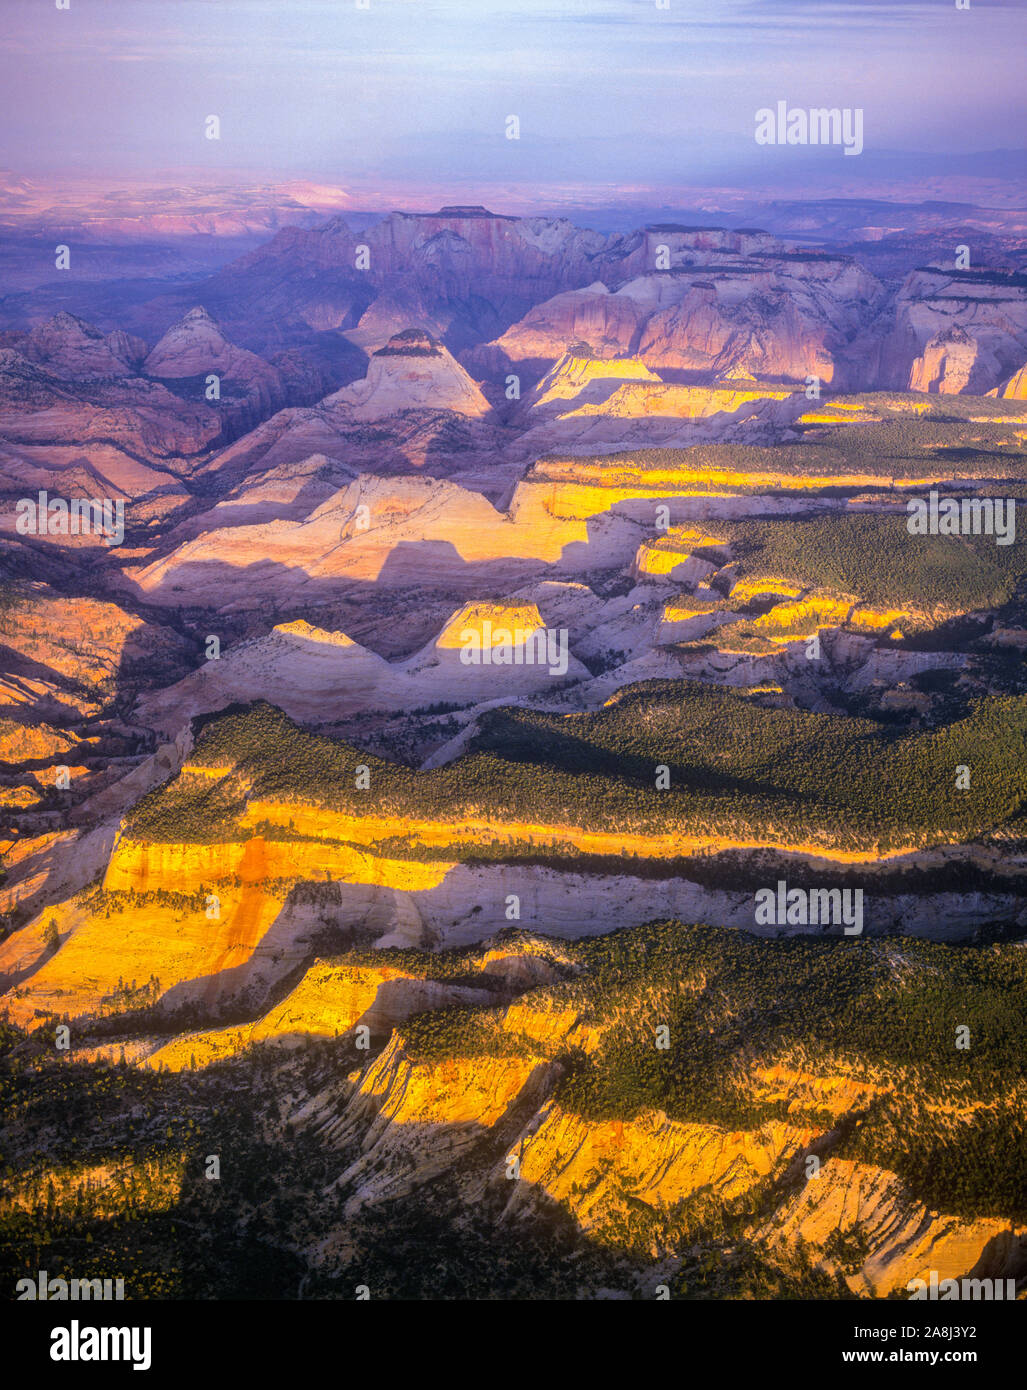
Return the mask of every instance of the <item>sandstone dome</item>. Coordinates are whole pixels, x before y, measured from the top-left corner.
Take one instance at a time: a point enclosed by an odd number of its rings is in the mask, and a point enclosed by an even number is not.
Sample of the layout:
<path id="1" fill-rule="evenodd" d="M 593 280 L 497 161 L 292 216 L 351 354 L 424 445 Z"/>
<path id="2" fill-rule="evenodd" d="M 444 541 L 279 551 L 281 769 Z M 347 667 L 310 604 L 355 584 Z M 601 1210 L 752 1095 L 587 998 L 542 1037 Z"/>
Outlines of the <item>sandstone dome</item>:
<path id="1" fill-rule="evenodd" d="M 481 418 L 491 414 L 490 405 L 476 384 L 443 344 L 421 329 L 407 329 L 395 335 L 371 357 L 366 378 L 341 389 L 327 399 L 326 404 L 347 406 L 355 420 L 378 420 L 409 410 L 450 410 L 468 417 Z"/>

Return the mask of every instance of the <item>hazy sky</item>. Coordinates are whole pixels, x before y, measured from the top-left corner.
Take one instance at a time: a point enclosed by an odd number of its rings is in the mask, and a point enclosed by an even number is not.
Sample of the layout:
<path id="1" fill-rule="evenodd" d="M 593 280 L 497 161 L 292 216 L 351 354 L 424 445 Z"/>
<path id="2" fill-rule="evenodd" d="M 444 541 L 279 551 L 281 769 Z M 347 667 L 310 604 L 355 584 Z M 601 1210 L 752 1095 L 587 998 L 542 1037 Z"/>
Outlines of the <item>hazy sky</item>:
<path id="1" fill-rule="evenodd" d="M 783 171 L 797 152 L 754 145 L 754 112 L 764 105 L 863 107 L 866 161 L 885 151 L 922 151 L 935 158 L 1023 145 L 1023 69 L 1027 20 L 1025 0 L 972 0 L 969 11 L 956 10 L 955 0 L 672 0 L 666 10 L 650 0 L 371 0 L 363 10 L 356 0 L 70 0 L 70 10 L 58 11 L 52 0 L 3 0 L 0 39 L 0 164 L 26 176 L 74 169 L 113 177 L 182 170 L 248 170 L 272 177 L 309 177 L 364 186 L 412 181 L 452 186 L 483 180 L 527 185 L 537 180 L 629 188 L 656 180 L 723 180 Z M 859 162 L 833 150 L 801 154 L 851 166 Z M 513 113 L 521 120 L 521 140 L 506 140 L 503 122 Z M 204 118 L 220 116 L 222 140 L 204 139 Z"/>

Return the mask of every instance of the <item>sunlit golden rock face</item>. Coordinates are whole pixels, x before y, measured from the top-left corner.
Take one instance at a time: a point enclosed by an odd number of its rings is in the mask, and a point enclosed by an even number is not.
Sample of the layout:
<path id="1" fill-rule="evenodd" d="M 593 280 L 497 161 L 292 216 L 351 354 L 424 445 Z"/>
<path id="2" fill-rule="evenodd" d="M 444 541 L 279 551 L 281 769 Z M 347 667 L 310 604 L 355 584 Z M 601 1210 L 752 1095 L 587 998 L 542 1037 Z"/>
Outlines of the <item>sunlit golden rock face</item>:
<path id="1" fill-rule="evenodd" d="M 735 615 L 721 599 L 712 600 L 700 597 L 692 598 L 682 596 L 664 605 L 656 633 L 657 641 L 665 644 L 703 640 L 718 628 L 735 621 Z"/>
<path id="2" fill-rule="evenodd" d="M 319 961 L 309 968 L 285 1000 L 252 1024 L 185 1034 L 147 1053 L 146 1066 L 177 1071 L 225 1059 L 255 1044 L 269 1042 L 282 1046 L 298 1046 L 307 1038 L 340 1038 L 361 1024 L 377 1035 L 388 1032 L 414 1013 L 429 1009 L 491 1003 L 492 992 L 421 978 L 391 966 L 362 966 Z"/>
<path id="3" fill-rule="evenodd" d="M 93 907 L 85 894 L 41 914 L 33 924 L 0 943 L 0 972 L 18 974 L 30 970 L 30 978 L 10 999 L 11 1019 L 27 1027 L 38 1026 L 37 1009 L 72 1019 L 91 1012 L 102 1015 L 160 1003 L 165 1008 L 193 1002 L 215 1009 L 223 999 L 253 990 L 259 993 L 301 961 L 307 948 L 298 941 L 317 924 L 316 912 L 286 907 L 291 887 L 298 882 L 331 878 L 351 884 L 350 910 L 368 916 L 382 934 L 391 928 L 403 940 L 404 911 L 400 898 L 391 912 L 382 907 L 375 889 L 415 890 L 439 884 L 452 864 L 384 858 L 343 845 L 254 837 L 246 840 L 197 844 L 144 843 L 121 838 L 108 864 L 103 885 L 105 894 L 138 894 L 140 901 L 101 898 Z M 45 926 L 54 921 L 61 943 L 53 954 L 45 947 Z M 414 912 L 410 922 L 416 940 L 420 935 L 420 920 Z M 192 902 L 173 901 L 176 895 L 192 895 Z"/>
<path id="4" fill-rule="evenodd" d="M 688 527 L 672 527 L 664 534 L 643 542 L 636 555 L 632 571 L 640 578 L 675 580 L 692 586 L 709 578 L 721 566 L 707 557 L 691 554 L 699 546 L 710 547 L 717 544 L 708 537 Z"/>
<path id="5" fill-rule="evenodd" d="M 584 458 L 553 457 L 540 460 L 515 490 L 511 506 L 512 519 L 521 523 L 529 515 L 544 515 L 561 520 L 584 520 L 631 502 L 694 497 L 725 497 L 762 491 L 795 495 L 820 492 L 827 488 L 867 488 L 880 486 L 881 476 L 866 472 L 800 474 L 790 470 L 754 469 L 748 472 L 698 461 L 693 465 L 633 466 L 629 456 L 598 462 Z M 930 477 L 901 480 L 904 490 L 931 486 Z"/>
<path id="6" fill-rule="evenodd" d="M 168 556 L 128 572 L 133 583 L 154 602 L 179 605 L 190 592 L 201 602 L 207 602 L 211 574 L 216 574 L 223 599 L 253 605 L 255 585 L 278 605 L 312 581 L 325 586 L 343 578 L 377 584 L 387 590 L 423 583 L 428 572 L 435 584 L 452 586 L 456 597 L 469 590 L 468 567 L 487 561 L 513 580 L 559 560 L 580 545 L 580 566 L 588 564 L 588 526 L 583 518 L 567 524 L 533 505 L 521 516 L 513 504 L 509 520 L 480 494 L 440 480 L 415 478 L 385 479 L 364 476 L 332 496 L 301 523 L 278 520 L 219 528 L 185 542 Z M 359 516 L 371 522 L 362 530 L 356 525 Z M 253 556 L 260 556 L 256 575 Z"/>
<path id="7" fill-rule="evenodd" d="M 496 634 L 501 634 L 500 640 L 509 643 L 509 638 L 502 634 L 521 633 L 520 643 L 545 626 L 536 604 L 502 604 L 486 602 L 476 602 L 463 606 L 450 620 L 434 642 L 439 650 L 466 648 L 470 635 L 477 639 L 480 651 L 498 646 Z"/>
<path id="8" fill-rule="evenodd" d="M 772 1174 L 781 1172 L 815 1137 L 815 1132 L 772 1121 L 757 1133 L 724 1131 L 714 1126 L 676 1122 L 655 1111 L 631 1120 L 589 1121 L 554 1104 L 544 1110 L 542 1123 L 518 1146 L 521 1179 L 569 1208 L 582 1228 L 602 1239 L 616 1240 L 616 1230 L 624 1231 L 634 1202 L 641 1202 L 655 1214 L 666 1216 L 675 1205 L 700 1193 L 723 1202 L 745 1195 Z"/>
<path id="9" fill-rule="evenodd" d="M 331 842 L 343 839 L 370 848 L 380 840 L 403 834 L 414 849 L 490 843 L 513 845 L 533 842 L 539 846 L 571 844 L 585 853 L 613 855 L 636 854 L 642 857 L 673 857 L 700 849 L 765 848 L 774 843 L 768 836 L 741 837 L 687 834 L 679 830 L 649 835 L 613 830 L 592 830 L 578 825 L 481 818 L 470 813 L 449 819 L 435 820 L 346 815 L 306 805 L 276 803 L 255 798 L 249 802 L 241 823 L 292 824 L 296 831 Z M 865 862 L 881 858 L 881 849 L 851 852 L 813 842 L 798 844 L 790 841 L 780 847 L 812 854 L 826 854 L 840 862 Z M 401 866 L 409 863 L 412 879 L 402 886 L 429 886 L 431 871 L 441 867 L 446 872 L 455 865 L 399 860 Z M 381 871 L 390 886 L 398 886 L 392 874 L 403 874 L 404 868 L 393 870 L 393 861 L 385 860 Z M 140 847 L 138 853 L 158 852 L 153 862 L 160 862 L 160 845 Z M 268 842 L 268 852 L 285 853 L 287 847 Z M 425 875 L 419 881 L 413 876 L 416 869 Z"/>
<path id="10" fill-rule="evenodd" d="M 660 620 L 665 623 L 679 623 L 710 616 L 720 608 L 720 601 L 700 598 L 680 597 L 664 604 Z M 726 617 L 734 617 L 729 612 Z"/>
<path id="11" fill-rule="evenodd" d="M 955 1275 L 1016 1240 L 1006 1221 L 960 1219 L 917 1203 L 894 1172 L 836 1154 L 885 1152 L 891 1105 L 933 1078 L 889 1075 L 766 1040 L 795 1003 L 784 988 L 765 1010 L 729 972 L 720 1019 L 744 1034 L 722 1095 L 691 1090 L 706 1039 L 718 1050 L 716 963 L 738 960 L 745 931 L 790 962 L 880 946 L 879 930 L 960 939 L 999 919 L 1013 893 L 909 889 L 971 869 L 1005 877 L 1011 822 L 968 846 L 954 820 L 910 821 L 906 844 L 841 809 L 794 811 L 811 780 L 775 780 L 772 721 L 836 729 L 946 735 L 939 711 L 982 689 L 1024 640 L 1016 614 L 950 653 L 888 641 L 927 622 L 913 601 L 895 606 L 890 576 L 849 594 L 815 586 L 741 520 L 801 518 L 825 550 L 843 514 L 901 515 L 904 494 L 946 480 L 1021 477 L 1025 387 L 1018 297 L 982 296 L 953 329 L 932 285 L 906 296 L 905 343 L 880 344 L 891 293 L 848 258 L 788 252 L 763 234 L 659 227 L 612 240 L 556 220 L 498 217 L 472 207 L 392 217 L 366 232 L 374 248 L 368 301 L 344 279 L 357 240 L 342 225 L 282 238 L 230 273 L 271 300 L 263 325 L 276 365 L 233 346 L 203 309 L 151 334 L 147 343 L 60 317 L 0 348 L 0 493 L 37 485 L 124 490 L 137 528 L 121 552 L 26 545 L 5 572 L 49 576 L 1 596 L 0 760 L 71 764 L 69 805 L 55 808 L 43 778 L 0 778 L 0 808 L 28 832 L 10 835 L 0 899 L 0 1000 L 30 1066 L 114 1096 L 78 1167 L 26 1143 L 0 1209 L 41 1233 L 64 1217 L 188 1216 L 197 1156 L 213 1146 L 210 1109 L 187 1161 L 168 1121 L 244 1096 L 260 1153 L 297 1160 L 276 1198 L 239 1210 L 237 1233 L 316 1266 L 327 1248 L 460 1195 L 455 1231 L 492 1219 L 515 1245 L 525 1223 L 577 1229 L 586 1263 L 598 1246 L 642 1272 L 707 1242 L 704 1222 L 730 1216 L 732 1240 L 839 1270 L 836 1236 L 865 1239 L 849 1287 L 879 1297 L 930 1267 Z M 788 856 L 798 878 L 881 886 L 865 940 L 776 941 L 784 929 L 753 921 L 752 878 Z M 192 717 L 260 698 L 375 764 L 374 793 L 356 800 L 328 784 L 326 742 L 228 735 L 216 762 L 193 745 Z M 689 1018 L 693 992 L 700 1009 L 693 1047 L 659 1079 L 617 1049 L 624 1029 L 671 999 Z M 734 929 L 694 976 L 661 974 L 659 931 L 645 938 L 634 979 L 635 929 L 673 919 Z M 125 779 L 84 793 L 94 727 L 119 724 Z M 519 657 L 535 639 L 570 630 L 581 655 L 555 674 Z M 209 369 L 241 382 L 246 404 L 215 410 L 184 401 Z M 343 361 L 324 399 L 319 366 L 283 344 L 297 322 L 318 330 L 317 354 Z M 922 1104 L 960 1125 L 991 1102 L 943 1088 Z M 834 394 L 876 369 L 923 396 Z M 626 698 L 616 747 L 592 741 L 591 713 Z M 228 442 L 216 432 L 280 403 L 287 378 L 301 399 Z M 673 810 L 650 811 L 654 761 L 674 766 Z M 878 559 L 866 546 L 853 563 L 809 565 L 813 577 L 857 572 Z M 676 721 L 705 698 L 695 682 L 719 685 L 705 726 Z M 691 763 L 685 727 L 708 729 L 714 757 Z M 70 1065 L 51 1062 L 55 1023 L 70 1023 Z M 810 670 L 802 640 L 823 633 L 826 673 Z M 443 792 L 403 799 L 419 766 Z M 906 967 L 899 951 L 871 958 L 883 981 Z M 180 774 L 180 786 L 127 814 L 155 786 Z M 956 401 L 986 381 L 1001 400 Z M 673 250 L 674 269 L 653 273 L 656 248 Z M 206 632 L 222 634 L 218 657 L 201 657 Z M 183 393 L 133 378 L 144 366 Z M 836 384 L 810 400 L 805 375 Z M 623 925 L 622 939 L 581 943 Z"/>
<path id="12" fill-rule="evenodd" d="M 778 596 L 787 601 L 775 603 L 767 612 L 745 624 L 753 633 L 762 634 L 774 640 L 777 634 L 786 632 L 790 640 L 797 636 L 810 635 L 821 628 L 847 626 L 861 632 L 901 638 L 903 627 L 924 625 L 928 619 L 927 613 L 915 613 L 905 609 L 876 607 L 856 601 L 855 596 L 833 594 L 826 590 L 808 591 L 793 580 L 766 576 L 740 578 L 731 584 L 730 597 L 732 603 L 744 604 L 758 598 Z"/>
<path id="13" fill-rule="evenodd" d="M 121 838 L 110 861 L 103 884 L 106 890 L 125 891 L 179 885 L 179 892 L 193 892 L 204 885 L 238 878 L 243 885 L 257 885 L 270 880 L 325 880 L 329 877 L 346 881 L 370 883 L 408 890 L 433 884 L 453 865 L 383 857 L 361 851 L 350 844 L 295 840 L 275 840 L 257 834 L 245 840 L 202 843 L 151 842 Z M 282 804 L 253 800 L 247 806 L 246 823 L 265 818 L 264 812 L 273 813 L 283 826 L 293 821 L 296 830 L 303 830 L 328 814 L 290 803 Z M 401 819 L 377 821 L 364 843 L 370 847 L 374 837 L 403 833 L 408 823 Z M 361 818 L 353 817 L 353 829 L 362 823 Z"/>
<path id="14" fill-rule="evenodd" d="M 400 1033 L 368 1068 L 340 1121 L 331 1125 L 333 1142 L 341 1146 L 360 1136 L 361 1154 L 339 1178 L 338 1185 L 353 1189 L 345 1208 L 349 1217 L 364 1207 L 405 1195 L 458 1165 L 502 1132 L 503 1123 L 535 1108 L 558 1073 L 556 1065 L 528 1054 L 459 1056 L 439 1061 L 420 1061 L 405 1054 Z"/>
<path id="15" fill-rule="evenodd" d="M 756 631 L 773 639 L 778 632 L 786 633 L 790 636 L 811 634 L 823 627 L 842 625 L 846 622 L 853 607 L 853 601 L 826 594 L 814 594 L 798 600 L 775 604 L 769 611 L 753 621 L 753 626 Z"/>
<path id="16" fill-rule="evenodd" d="M 917 620 L 915 615 L 905 610 L 888 608 L 884 609 L 861 604 L 853 609 L 849 616 L 849 624 L 857 629 L 878 633 L 884 633 L 893 638 L 902 637 L 902 630 L 897 624 L 905 626 L 915 624 Z"/>
<path id="17" fill-rule="evenodd" d="M 772 1064 L 754 1068 L 752 1075 L 754 1088 L 768 1101 L 789 1100 L 791 1109 L 822 1112 L 830 1121 L 837 1121 L 850 1112 L 864 1109 L 885 1091 L 870 1075 L 840 1067 L 836 1070 L 827 1069 L 815 1071 L 783 1059 Z"/>
<path id="18" fill-rule="evenodd" d="M 645 383 L 622 385 L 601 403 L 582 402 L 573 406 L 563 417 L 568 419 L 578 416 L 600 415 L 618 418 L 651 417 L 674 417 L 686 420 L 701 420 L 720 414 L 734 415 L 746 407 L 769 401 L 785 401 L 794 398 L 794 391 L 754 385 L 748 389 L 738 386 L 688 387 L 663 383 L 655 384 Z"/>
<path id="19" fill-rule="evenodd" d="M 771 577 L 761 577 L 755 578 L 741 577 L 734 581 L 730 590 L 730 596 L 733 602 L 747 603 L 756 598 L 769 595 L 776 595 L 785 598 L 798 599 L 804 588 L 791 579 Z"/>
<path id="20" fill-rule="evenodd" d="M 561 1203 L 592 1236 L 616 1245 L 642 1239 L 655 1259 L 673 1245 L 675 1224 L 696 1200 L 714 1207 L 740 1199 L 754 1199 L 761 1184 L 804 1172 L 804 1157 L 819 1148 L 823 1132 L 774 1120 L 755 1131 L 730 1132 L 716 1126 L 671 1121 L 661 1112 L 648 1112 L 631 1120 L 589 1121 L 550 1102 L 509 1156 L 518 1158 L 521 1183 L 511 1197 L 511 1211 L 536 1202 L 536 1190 Z M 1016 1233 L 1006 1222 L 989 1218 L 965 1219 L 930 1211 L 909 1195 L 896 1175 L 888 1170 L 827 1156 L 814 1177 L 808 1177 L 768 1220 L 754 1220 L 747 1233 L 794 1255 L 802 1246 L 824 1269 L 837 1269 L 831 1250 L 836 1233 L 861 1236 L 865 1253 L 856 1272 L 843 1271 L 852 1292 L 874 1298 L 905 1291 L 909 1280 L 937 1271 L 940 1277 L 958 1277 L 972 1270 L 997 1277 L 1015 1266 Z M 638 1203 L 648 1210 L 648 1222 L 637 1222 Z"/>
<path id="21" fill-rule="evenodd" d="M 524 1001 L 515 1001 L 504 1011 L 501 1027 L 512 1036 L 524 1039 L 544 1052 L 557 1053 L 565 1047 L 580 1047 L 587 1052 L 593 1049 L 597 1040 L 597 1035 L 587 1022 L 587 1011 L 574 1007 L 560 1009 L 541 1006 L 538 1000 L 531 999 Z"/>
<path id="22" fill-rule="evenodd" d="M 11 719 L 0 719 L 0 761 L 12 763 L 29 760 L 48 759 L 74 748 L 76 742 L 65 733 L 46 724 L 24 724 Z"/>
<path id="23" fill-rule="evenodd" d="M 994 388 L 988 395 L 1004 399 L 1027 400 L 1027 364 L 1015 372 L 1003 386 Z"/>
<path id="24" fill-rule="evenodd" d="M 600 1119 L 573 1112 L 553 1097 L 563 1068 L 549 1060 L 573 1049 L 594 1053 L 604 1028 L 577 1006 L 550 1006 L 537 994 L 509 1005 L 499 1020 L 505 1045 L 488 1042 L 493 1023 L 483 1019 L 476 1044 L 466 1050 L 456 1041 L 449 1056 L 419 1056 L 408 1051 L 400 1029 L 337 1110 L 329 1092 L 312 1098 L 296 1116 L 340 1149 L 359 1143 L 360 1155 L 339 1177 L 348 1219 L 379 1203 L 404 1197 L 445 1176 L 460 1183 L 469 1202 L 486 1189 L 505 1201 L 505 1220 L 558 1203 L 593 1240 L 660 1259 L 676 1247 L 691 1228 L 727 1205 L 746 1212 L 745 1236 L 794 1254 L 800 1243 L 823 1269 L 839 1271 L 832 1233 L 861 1232 L 864 1244 L 858 1268 L 842 1270 L 854 1292 L 884 1297 L 931 1267 L 947 1278 L 974 1268 L 997 1274 L 1012 1256 L 1017 1236 L 996 1219 L 966 1220 L 925 1210 L 889 1170 L 832 1157 L 828 1151 L 840 1119 L 870 1105 L 883 1092 L 873 1076 L 859 1071 L 805 1070 L 790 1059 L 752 1069 L 752 1094 L 768 1101 L 789 1100 L 798 1117 L 771 1120 L 752 1130 L 669 1118 L 662 1111 L 646 1110 L 626 1118 Z M 819 1176 L 807 1178 L 809 1155 L 818 1155 Z"/>
<path id="25" fill-rule="evenodd" d="M 596 382 L 615 389 L 618 382 L 635 381 L 661 385 L 661 379 L 639 359 L 630 357 L 606 358 L 593 355 L 578 355 L 570 348 L 556 363 L 537 386 L 530 399 L 532 406 L 536 408 L 555 402 L 572 402 Z"/>
<path id="26" fill-rule="evenodd" d="M 23 660 L 21 670 L 0 677 L 0 705 L 18 709 L 34 705 L 54 715 L 94 715 L 104 708 L 114 696 L 116 678 L 132 665 L 146 662 L 158 672 L 176 659 L 183 645 L 174 632 L 152 624 L 110 602 L 86 597 L 64 597 L 42 584 L 17 590 L 0 613 L 0 642 Z"/>
<path id="27" fill-rule="evenodd" d="M 1017 1234 L 1007 1221 L 983 1217 L 970 1220 L 928 1210 L 905 1191 L 898 1177 L 888 1170 L 833 1157 L 823 1163 L 818 1177 L 808 1179 L 797 1194 L 759 1231 L 772 1247 L 795 1248 L 800 1242 L 826 1260 L 823 1251 L 837 1231 L 846 1236 L 858 1233 L 868 1245 L 867 1257 L 855 1273 L 846 1273 L 846 1281 L 854 1293 L 875 1297 L 906 1291 L 908 1282 L 919 1277 L 928 1281 L 932 1270 L 941 1278 L 959 1278 L 973 1271 L 979 1276 L 1002 1277 L 1017 1243 Z"/>
<path id="28" fill-rule="evenodd" d="M 204 894 L 188 906 L 164 906 L 160 900 L 141 903 L 136 909 L 91 911 L 83 904 L 69 905 L 57 921 L 63 936 L 58 950 L 32 973 L 29 983 L 11 999 L 11 1018 L 22 1026 L 38 1026 L 37 1009 L 68 1019 L 148 1007 L 160 1001 L 183 1003 L 201 1000 L 214 1002 L 221 993 L 242 987 L 257 946 L 267 937 L 285 901 L 285 891 L 269 892 L 250 886 L 236 888 L 207 881 L 218 900 L 218 920 L 208 918 Z"/>
<path id="29" fill-rule="evenodd" d="M 800 415 L 797 423 L 801 425 L 842 424 L 858 424 L 877 423 L 883 418 L 869 406 L 858 401 L 848 402 L 837 400 L 825 401 L 824 406 L 814 407 Z"/>
<path id="30" fill-rule="evenodd" d="M 829 592 L 800 592 L 801 597 L 776 603 L 766 612 L 755 618 L 746 618 L 727 622 L 718 636 L 718 649 L 723 654 L 741 655 L 753 658 L 771 655 L 783 647 L 808 639 L 825 630 L 841 628 L 849 622 L 854 606 L 854 598 L 840 597 Z M 771 581 L 765 591 L 772 594 L 780 593 L 782 586 L 776 581 Z"/>

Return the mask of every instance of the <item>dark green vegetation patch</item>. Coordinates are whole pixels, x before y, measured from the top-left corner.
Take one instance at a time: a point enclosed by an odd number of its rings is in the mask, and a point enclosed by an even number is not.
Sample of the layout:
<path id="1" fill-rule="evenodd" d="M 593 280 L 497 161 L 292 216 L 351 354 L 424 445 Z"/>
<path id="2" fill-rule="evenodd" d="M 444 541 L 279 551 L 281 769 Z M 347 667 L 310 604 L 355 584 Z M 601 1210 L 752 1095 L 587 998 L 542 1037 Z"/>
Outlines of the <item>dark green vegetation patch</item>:
<path id="1" fill-rule="evenodd" d="M 936 729 L 906 733 L 870 720 L 756 705 L 735 690 L 686 681 L 650 681 L 628 688 L 600 711 L 566 717 L 510 707 L 487 712 L 467 754 L 442 768 L 419 772 L 301 730 L 279 711 L 263 702 L 208 723 L 192 756 L 196 765 L 227 769 L 223 781 L 185 774 L 145 797 L 126 820 L 130 836 L 165 841 L 206 841 L 244 837 L 238 823 L 249 797 L 310 803 L 350 814 L 385 814 L 439 820 L 485 819 L 497 827 L 492 836 L 502 840 L 501 821 L 521 821 L 641 834 L 679 833 L 797 844 L 812 842 L 853 852 L 968 841 L 1001 827 L 1019 834 L 1027 788 L 1027 696 L 986 697 L 972 703 L 968 715 Z M 670 788 L 656 791 L 654 769 L 662 763 L 671 769 Z M 957 790 L 955 768 L 972 763 L 971 787 Z M 370 767 L 370 789 L 357 790 L 354 770 L 362 763 Z"/>

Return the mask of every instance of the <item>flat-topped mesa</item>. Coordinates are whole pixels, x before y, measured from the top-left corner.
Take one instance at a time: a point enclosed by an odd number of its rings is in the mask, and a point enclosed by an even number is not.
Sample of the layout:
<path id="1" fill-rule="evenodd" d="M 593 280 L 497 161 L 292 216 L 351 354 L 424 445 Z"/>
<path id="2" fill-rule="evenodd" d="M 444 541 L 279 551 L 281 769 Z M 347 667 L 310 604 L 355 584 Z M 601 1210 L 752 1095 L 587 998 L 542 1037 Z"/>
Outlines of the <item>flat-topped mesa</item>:
<path id="1" fill-rule="evenodd" d="M 434 642 L 436 648 L 462 648 L 470 639 L 469 634 L 473 634 L 482 646 L 493 647 L 509 641 L 515 633 L 518 641 L 524 642 L 536 631 L 546 627 L 536 604 L 505 604 L 493 602 L 470 602 L 454 613 Z"/>
<path id="2" fill-rule="evenodd" d="M 417 214 L 424 217 L 455 218 L 481 218 L 515 220 L 507 215 L 493 213 L 482 205 L 445 205 L 435 214 Z"/>
<path id="3" fill-rule="evenodd" d="M 513 222 L 520 220 L 515 216 L 493 212 L 482 205 L 446 205 L 433 212 L 425 211 L 394 210 L 389 214 L 390 218 L 407 218 L 425 220 L 483 220 Z"/>
<path id="4" fill-rule="evenodd" d="M 442 356 L 442 345 L 424 330 L 417 328 L 408 328 L 392 336 L 384 346 L 371 355 L 375 357 L 417 356 Z"/>
<path id="5" fill-rule="evenodd" d="M 406 668 L 413 676 L 439 667 L 446 678 L 440 689 L 476 693 L 483 699 L 497 694 L 496 678 L 502 668 L 502 694 L 523 694 L 545 689 L 554 677 L 582 680 L 589 676 L 585 667 L 569 653 L 567 629 L 548 629 L 535 603 L 476 602 L 465 603 L 448 621 L 436 639 L 409 661 Z"/>
<path id="6" fill-rule="evenodd" d="M 647 245 L 647 251 L 659 244 L 666 245 L 672 254 L 679 251 L 726 252 L 742 256 L 779 249 L 779 244 L 772 234 L 756 229 L 730 229 L 722 227 L 703 227 L 673 223 L 656 223 L 645 226 L 643 234 Z"/>

